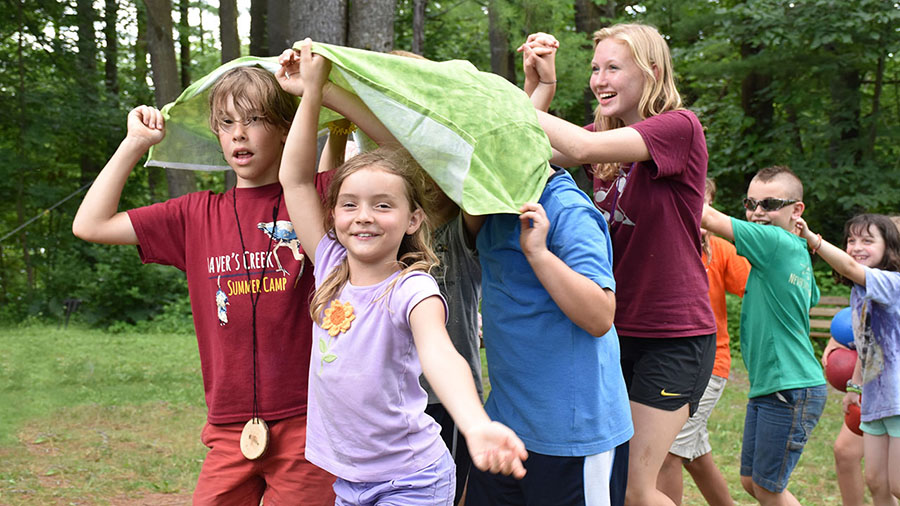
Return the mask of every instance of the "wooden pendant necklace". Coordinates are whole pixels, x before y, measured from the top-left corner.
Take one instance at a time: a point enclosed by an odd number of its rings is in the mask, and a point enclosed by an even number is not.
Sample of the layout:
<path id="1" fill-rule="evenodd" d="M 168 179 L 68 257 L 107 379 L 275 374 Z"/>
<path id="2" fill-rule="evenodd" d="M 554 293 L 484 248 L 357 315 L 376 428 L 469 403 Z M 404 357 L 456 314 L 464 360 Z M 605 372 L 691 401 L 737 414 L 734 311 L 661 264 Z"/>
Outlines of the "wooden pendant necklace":
<path id="1" fill-rule="evenodd" d="M 274 238 L 270 236 L 267 251 L 260 277 L 260 288 L 254 296 L 250 271 L 243 257 L 245 252 L 247 251 L 243 237 L 236 204 L 236 188 L 232 188 L 233 206 L 242 252 L 242 260 L 247 276 L 248 283 L 251 288 L 249 294 L 251 305 L 253 380 L 253 401 L 251 418 L 245 425 L 242 431 L 240 439 L 240 449 L 245 458 L 249 460 L 256 460 L 265 454 L 269 443 L 269 430 L 265 422 L 259 415 L 257 391 L 257 329 L 256 314 L 257 304 L 261 295 L 261 287 L 265 275 L 269 254 Z M 280 189 L 273 210 L 273 223 L 277 222 L 282 192 Z"/>

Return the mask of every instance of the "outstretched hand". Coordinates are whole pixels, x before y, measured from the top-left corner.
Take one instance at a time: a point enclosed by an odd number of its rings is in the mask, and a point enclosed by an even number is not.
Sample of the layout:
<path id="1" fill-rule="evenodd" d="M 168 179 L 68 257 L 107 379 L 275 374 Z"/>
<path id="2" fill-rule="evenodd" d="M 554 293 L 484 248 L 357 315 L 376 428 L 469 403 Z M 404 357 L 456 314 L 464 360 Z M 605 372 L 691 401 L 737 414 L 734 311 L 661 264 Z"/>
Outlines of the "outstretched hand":
<path id="1" fill-rule="evenodd" d="M 480 470 L 512 476 L 517 479 L 521 479 L 527 473 L 522 463 L 529 456 L 522 442 L 511 429 L 498 422 L 490 422 L 472 428 L 465 435 L 473 464 Z"/>
<path id="2" fill-rule="evenodd" d="M 131 110 L 128 115 L 127 120 L 127 133 L 126 137 L 138 142 L 146 149 L 162 141 L 165 135 L 165 122 L 161 112 L 153 106 L 141 105 Z"/>
<path id="3" fill-rule="evenodd" d="M 809 240 L 814 239 L 818 236 L 810 230 L 806 221 L 802 218 L 797 218 L 796 227 L 798 235 L 805 240 Z"/>

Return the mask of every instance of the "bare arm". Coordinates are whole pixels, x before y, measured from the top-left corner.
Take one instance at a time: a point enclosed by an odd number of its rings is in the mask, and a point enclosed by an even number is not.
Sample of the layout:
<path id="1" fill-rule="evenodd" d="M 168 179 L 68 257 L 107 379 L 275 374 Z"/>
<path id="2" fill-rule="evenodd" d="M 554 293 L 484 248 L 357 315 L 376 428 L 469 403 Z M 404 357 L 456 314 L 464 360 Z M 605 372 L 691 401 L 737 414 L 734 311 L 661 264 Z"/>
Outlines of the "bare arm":
<path id="1" fill-rule="evenodd" d="M 303 69 L 303 74 L 291 71 L 291 78 L 284 77 L 286 70 L 297 62 L 290 60 L 281 60 L 282 66 L 279 70 L 283 78 L 278 81 L 294 79 L 302 81 L 301 85 L 305 88 L 304 97 L 295 116 L 286 140 L 279 172 L 279 179 L 284 191 L 285 202 L 302 247 L 313 263 L 316 248 L 326 232 L 323 225 L 324 209 L 315 186 L 318 117 L 322 101 L 323 85 L 328 75 L 330 64 L 325 58 L 311 53 L 309 43 L 303 47 L 302 53 L 299 59 Z M 282 84 L 287 91 L 292 91 Z"/>
<path id="2" fill-rule="evenodd" d="M 341 165 L 345 162 L 345 154 L 347 147 L 348 137 L 353 127 L 349 120 L 343 119 L 329 125 L 329 133 L 319 161 L 318 172 L 326 172 L 334 169 Z"/>
<path id="3" fill-rule="evenodd" d="M 843 250 L 825 240 L 819 235 L 812 232 L 803 218 L 798 218 L 797 223 L 797 228 L 801 238 L 805 239 L 809 248 L 815 249 L 819 256 L 829 264 L 833 269 L 846 278 L 859 285 L 866 286 L 865 269 Z"/>
<path id="4" fill-rule="evenodd" d="M 730 217 L 719 211 L 705 203 L 703 210 L 701 222 L 701 227 L 715 234 L 732 241 L 734 240 L 734 233 Z"/>
<path id="5" fill-rule="evenodd" d="M 607 333 L 612 326 L 616 307 L 615 294 L 610 290 L 601 287 L 592 280 L 575 271 L 546 247 L 546 239 L 549 228 L 549 221 L 542 206 L 535 203 L 528 203 L 522 206 L 520 218 L 521 232 L 520 242 L 523 252 L 541 283 L 566 316 L 577 325 L 592 335 L 600 337 Z"/>
<path id="6" fill-rule="evenodd" d="M 139 106 L 128 113 L 128 132 L 116 151 L 102 170 L 85 196 L 74 218 L 72 228 L 74 235 L 86 241 L 108 244 L 138 244 L 138 239 L 131 221 L 126 212 L 117 212 L 121 194 L 127 179 L 134 167 L 151 146 L 161 141 L 165 135 L 164 120 L 159 110 L 149 106 Z"/>
<path id="7" fill-rule="evenodd" d="M 520 478 L 526 474 L 522 462 L 528 457 L 524 445 L 510 429 L 500 423 L 492 422 L 484 410 L 478 397 L 469 367 L 452 345 L 444 325 L 444 307 L 438 296 L 431 296 L 418 303 L 410 313 L 409 320 L 419 358 L 426 378 L 464 436 L 469 447 L 473 462 L 480 469 L 498 472 Z"/>
<path id="8" fill-rule="evenodd" d="M 524 90 L 530 98 L 535 108 L 542 111 L 547 111 L 555 94 L 557 79 L 555 69 L 555 56 L 559 43 L 553 36 L 545 33 L 536 33 L 528 36 L 527 40 L 516 50 L 523 53 L 523 68 L 525 72 Z"/>
<path id="9" fill-rule="evenodd" d="M 547 135 L 553 148 L 559 152 L 561 156 L 575 164 L 596 163 L 634 162 L 652 159 L 642 137 L 634 128 L 624 127 L 606 131 L 592 132 L 542 111 L 537 111 L 539 123 Z"/>

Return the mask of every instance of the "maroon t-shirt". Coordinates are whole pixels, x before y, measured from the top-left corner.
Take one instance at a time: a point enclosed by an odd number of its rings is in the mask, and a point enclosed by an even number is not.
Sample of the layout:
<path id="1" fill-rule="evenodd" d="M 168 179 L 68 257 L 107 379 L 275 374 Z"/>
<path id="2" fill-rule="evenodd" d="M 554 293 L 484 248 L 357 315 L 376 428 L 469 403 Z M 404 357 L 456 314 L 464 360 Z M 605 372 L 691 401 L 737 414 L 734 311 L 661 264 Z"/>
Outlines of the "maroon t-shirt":
<path id="1" fill-rule="evenodd" d="M 619 335 L 637 337 L 680 337 L 715 334 L 716 327 L 708 296 L 708 280 L 701 259 L 700 226 L 707 171 L 708 155 L 702 126 L 692 111 L 676 110 L 654 116 L 630 126 L 640 133 L 651 155 L 651 160 L 623 166 L 618 179 L 608 183 L 594 178 L 594 201 L 608 219 L 615 205 L 615 214 L 609 225 L 614 254 L 614 274 L 617 284 L 615 325 Z"/>
<path id="2" fill-rule="evenodd" d="M 139 241 L 138 249 L 143 262 L 175 266 L 186 273 L 199 350 L 209 422 L 216 424 L 243 422 L 251 418 L 253 405 L 253 361 L 251 293 L 258 298 L 256 310 L 257 350 L 257 396 L 260 416 L 269 422 L 305 413 L 312 326 L 308 306 L 314 285 L 312 268 L 300 245 L 287 212 L 280 185 L 276 183 L 256 188 L 239 188 L 225 193 L 197 192 L 157 204 L 128 211 Z M 233 191 L 236 195 L 237 212 L 246 250 L 242 250 L 233 201 Z M 329 174 L 317 182 L 321 190 Z M 277 219 L 272 218 L 277 207 Z"/>

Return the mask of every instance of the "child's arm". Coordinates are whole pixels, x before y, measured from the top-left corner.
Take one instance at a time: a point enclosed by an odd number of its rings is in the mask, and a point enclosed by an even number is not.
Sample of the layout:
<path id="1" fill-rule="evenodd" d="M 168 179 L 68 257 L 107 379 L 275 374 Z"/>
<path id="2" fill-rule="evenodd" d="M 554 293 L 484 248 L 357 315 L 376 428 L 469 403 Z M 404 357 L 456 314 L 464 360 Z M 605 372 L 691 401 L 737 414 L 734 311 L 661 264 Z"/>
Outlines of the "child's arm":
<path id="1" fill-rule="evenodd" d="M 477 395 L 470 368 L 452 345 L 444 325 L 444 306 L 436 295 L 420 301 L 410 313 L 409 320 L 415 343 L 425 377 L 448 411 L 467 442 L 473 463 L 480 469 L 511 475 L 518 479 L 526 475 L 522 462 L 528 457 L 524 445 L 511 429 L 497 422 L 492 422 L 485 412 Z"/>
<path id="2" fill-rule="evenodd" d="M 314 255 L 319 242 L 325 234 L 323 219 L 325 212 L 315 185 L 318 117 L 322 102 L 323 86 L 328 76 L 330 62 L 322 56 L 311 54 L 310 45 L 305 44 L 299 59 L 303 70 L 302 77 L 298 69 L 286 76 L 286 66 L 297 65 L 297 61 L 281 59 L 282 68 L 278 70 L 282 75 L 279 81 L 287 92 L 298 91 L 294 84 L 286 81 L 295 80 L 300 81 L 300 91 L 304 91 L 304 97 L 295 116 L 286 140 L 279 172 L 279 179 L 284 191 L 285 203 L 301 245 L 312 262 L 315 263 Z"/>
<path id="3" fill-rule="evenodd" d="M 326 172 L 334 169 L 341 165 L 345 162 L 345 154 L 347 147 L 348 137 L 353 128 L 352 124 L 346 119 L 342 119 L 335 122 L 329 126 L 329 133 L 319 161 L 318 172 Z"/>
<path id="4" fill-rule="evenodd" d="M 340 114 L 354 124 L 379 145 L 398 142 L 391 133 L 357 96 L 327 81 L 322 88 L 322 105 Z M 304 92 L 304 82 L 300 79 L 301 67 L 301 56 L 300 51 L 292 49 L 286 49 L 279 58 L 279 62 L 282 66 L 275 74 L 276 78 L 285 90 L 292 94 L 305 97 Z"/>
<path id="5" fill-rule="evenodd" d="M 701 221 L 701 227 L 715 234 L 732 241 L 734 240 L 734 233 L 730 217 L 708 205 L 704 204 Z"/>
<path id="6" fill-rule="evenodd" d="M 845 414 L 849 411 L 849 406 L 853 404 L 860 405 L 860 393 L 851 391 L 848 390 L 842 400 L 842 409 Z M 854 367 L 854 370 L 851 377 L 851 383 L 858 385 L 862 385 L 861 361 L 858 357 Z"/>
<path id="7" fill-rule="evenodd" d="M 116 151 L 99 174 L 84 198 L 73 221 L 72 228 L 74 235 L 86 241 L 108 244 L 138 244 L 138 239 L 131 221 L 126 212 L 117 212 L 121 194 L 127 179 L 134 167 L 151 146 L 160 142 L 165 136 L 164 120 L 159 110 L 149 106 L 142 105 L 129 112 L 127 122 L 127 134 Z"/>
<path id="8" fill-rule="evenodd" d="M 865 269 L 848 254 L 844 251 L 825 240 L 818 234 L 812 232 L 803 218 L 798 218 L 796 225 L 799 233 L 800 237 L 806 240 L 809 248 L 815 252 L 833 268 L 833 269 L 846 278 L 859 285 L 866 286 Z"/>
<path id="9" fill-rule="evenodd" d="M 524 90 L 530 98 L 535 108 L 542 111 L 547 111 L 555 94 L 557 79 L 555 69 L 555 55 L 559 45 L 558 41 L 551 35 L 544 33 L 536 33 L 528 36 L 527 40 L 516 50 L 523 53 L 523 68 L 525 72 Z"/>
<path id="10" fill-rule="evenodd" d="M 590 163 L 638 162 L 651 159 L 649 151 L 641 135 L 633 128 L 625 127 L 604 131 L 592 132 L 542 111 L 537 110 L 538 121 L 547 135 L 555 151 L 551 162 L 564 167 Z"/>
<path id="11" fill-rule="evenodd" d="M 520 218 L 521 231 L 520 242 L 523 252 L 541 283 L 566 316 L 577 325 L 594 336 L 600 337 L 607 333 L 612 327 L 616 304 L 615 295 L 611 290 L 603 288 L 592 280 L 575 271 L 546 247 L 546 239 L 550 223 L 542 206 L 537 203 L 526 203 L 520 209 Z"/>

